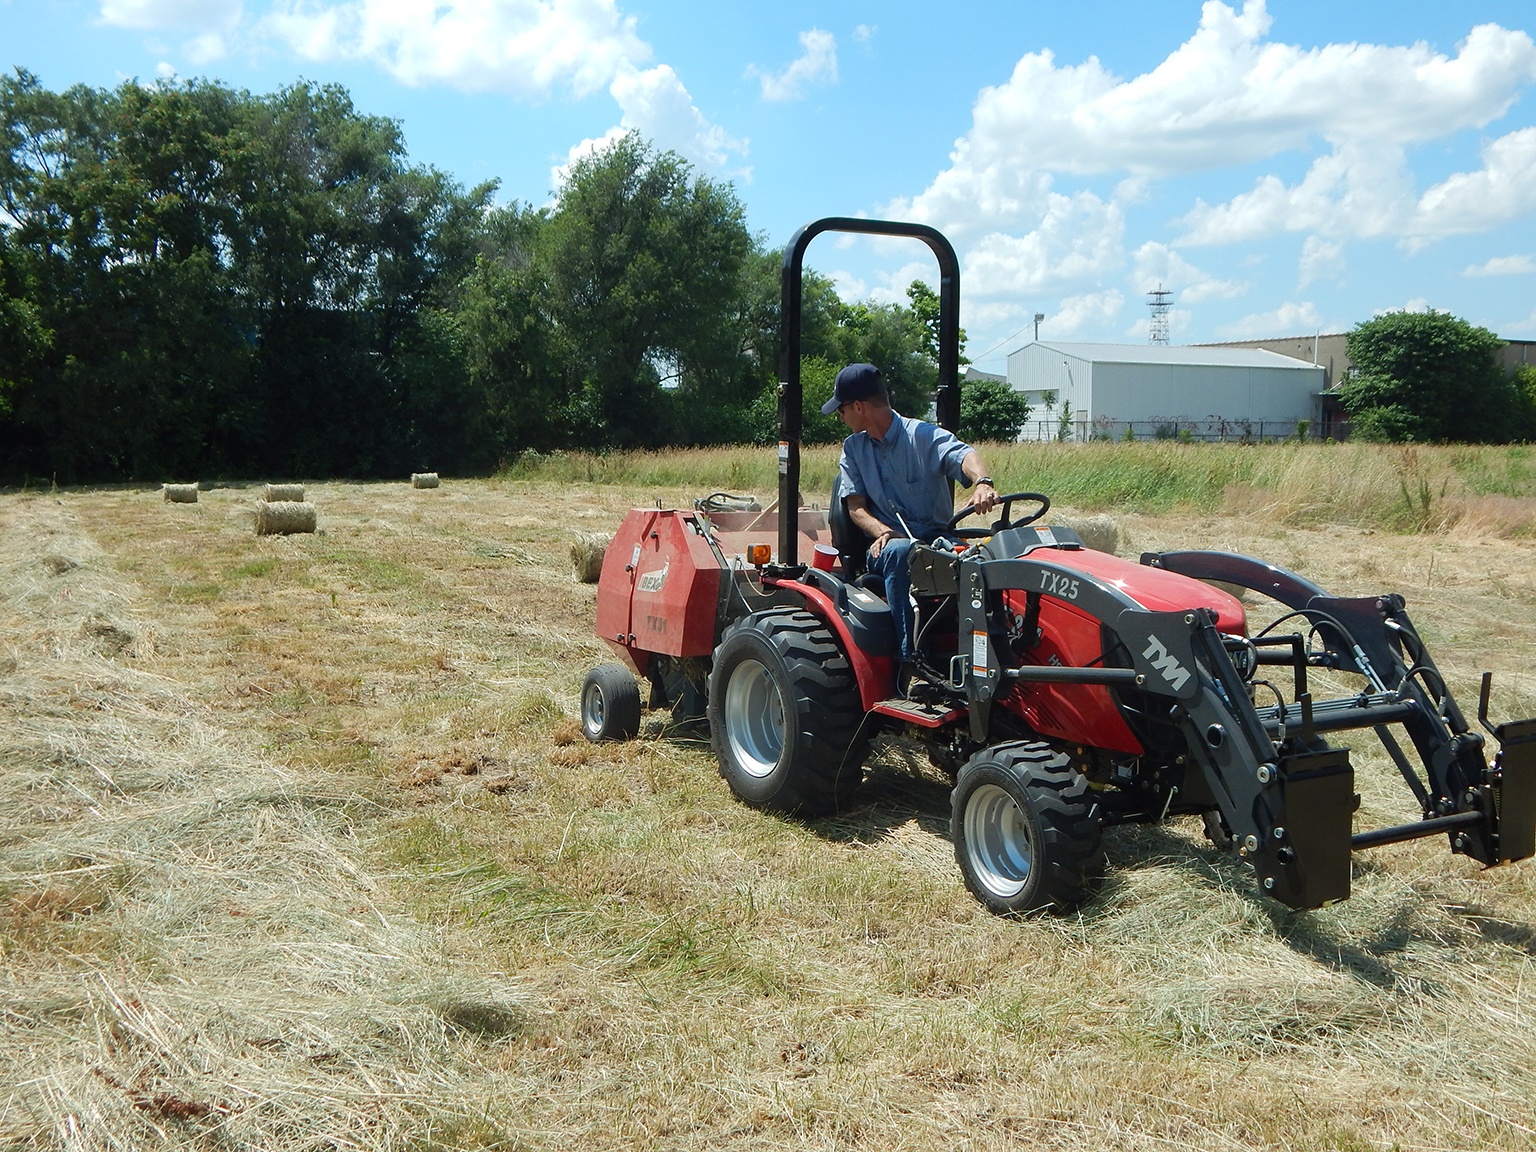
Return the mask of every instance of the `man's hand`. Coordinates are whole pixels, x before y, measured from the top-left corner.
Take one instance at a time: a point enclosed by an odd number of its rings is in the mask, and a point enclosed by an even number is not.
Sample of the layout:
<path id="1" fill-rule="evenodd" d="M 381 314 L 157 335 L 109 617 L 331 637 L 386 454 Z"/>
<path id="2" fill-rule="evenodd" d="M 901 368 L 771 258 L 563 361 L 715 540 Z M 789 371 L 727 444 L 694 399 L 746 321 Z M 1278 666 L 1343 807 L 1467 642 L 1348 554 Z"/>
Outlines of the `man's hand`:
<path id="1" fill-rule="evenodd" d="M 872 559 L 878 556 L 887 542 L 893 538 L 894 534 L 891 530 L 887 528 L 874 538 L 868 549 L 868 556 Z"/>
<path id="2" fill-rule="evenodd" d="M 999 498 L 997 491 L 990 481 L 981 480 L 976 483 L 974 493 L 971 500 L 977 513 L 984 514 L 990 511 L 997 505 Z"/>

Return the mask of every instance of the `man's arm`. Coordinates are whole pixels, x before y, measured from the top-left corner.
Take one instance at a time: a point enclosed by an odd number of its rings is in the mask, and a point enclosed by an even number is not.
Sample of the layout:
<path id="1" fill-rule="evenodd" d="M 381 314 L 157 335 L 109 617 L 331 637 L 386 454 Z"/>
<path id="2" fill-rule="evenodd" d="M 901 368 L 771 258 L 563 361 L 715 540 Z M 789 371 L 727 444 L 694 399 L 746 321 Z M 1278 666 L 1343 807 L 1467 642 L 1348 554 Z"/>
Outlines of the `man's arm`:
<path id="1" fill-rule="evenodd" d="M 897 534 L 894 529 L 886 525 L 872 514 L 867 496 L 851 493 L 843 497 L 845 507 L 853 523 L 868 536 L 873 538 L 868 550 L 871 557 L 878 556 L 887 541 Z"/>
<path id="2" fill-rule="evenodd" d="M 973 447 L 963 459 L 961 467 L 964 474 L 974 487 L 971 499 L 976 511 L 983 514 L 990 511 L 998 502 L 998 494 L 990 476 L 978 452 Z"/>

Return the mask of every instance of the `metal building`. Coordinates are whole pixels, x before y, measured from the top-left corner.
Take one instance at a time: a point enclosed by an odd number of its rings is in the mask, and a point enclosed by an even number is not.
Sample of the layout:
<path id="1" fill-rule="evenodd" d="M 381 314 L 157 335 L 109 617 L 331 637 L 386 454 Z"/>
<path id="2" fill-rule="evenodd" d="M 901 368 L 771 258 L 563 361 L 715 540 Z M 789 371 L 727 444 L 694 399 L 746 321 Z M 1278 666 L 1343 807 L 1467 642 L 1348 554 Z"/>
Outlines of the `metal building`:
<path id="1" fill-rule="evenodd" d="M 1324 368 L 1270 351 L 1225 347 L 1131 345 L 1036 341 L 1008 355 L 1009 386 L 1024 393 L 1032 408 L 1024 439 L 1070 439 L 1174 438 L 1208 440 L 1274 439 L 1295 435 L 1301 427 L 1316 426 L 1322 413 L 1320 394 L 1326 389 Z"/>

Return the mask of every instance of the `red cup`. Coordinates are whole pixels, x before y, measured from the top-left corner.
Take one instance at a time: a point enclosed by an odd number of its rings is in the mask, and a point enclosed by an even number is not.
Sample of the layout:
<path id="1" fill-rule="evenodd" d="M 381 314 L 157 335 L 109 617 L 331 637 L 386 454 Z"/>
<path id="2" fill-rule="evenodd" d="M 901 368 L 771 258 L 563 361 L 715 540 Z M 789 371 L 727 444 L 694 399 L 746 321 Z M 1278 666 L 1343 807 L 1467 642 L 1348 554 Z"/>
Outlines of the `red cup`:
<path id="1" fill-rule="evenodd" d="M 824 571 L 834 571 L 839 555 L 837 549 L 831 546 L 822 544 L 815 544 L 813 553 L 812 564 L 814 568 Z"/>

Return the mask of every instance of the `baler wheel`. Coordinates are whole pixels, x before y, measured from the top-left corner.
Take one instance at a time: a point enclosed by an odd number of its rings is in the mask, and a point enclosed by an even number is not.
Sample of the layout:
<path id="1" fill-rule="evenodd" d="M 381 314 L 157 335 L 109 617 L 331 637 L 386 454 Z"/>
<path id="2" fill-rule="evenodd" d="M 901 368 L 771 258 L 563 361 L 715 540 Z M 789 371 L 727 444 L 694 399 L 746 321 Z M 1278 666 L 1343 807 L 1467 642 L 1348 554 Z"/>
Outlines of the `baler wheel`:
<path id="1" fill-rule="evenodd" d="M 1087 779 L 1073 768 L 1066 757 L 1039 743 L 1014 742 L 991 746 L 975 754 L 960 771 L 952 796 L 951 832 L 957 860 L 969 890 L 992 912 L 1008 916 L 1046 909 L 1069 913 L 1090 896 L 1102 875 L 1104 862 L 1100 823 Z"/>
<path id="2" fill-rule="evenodd" d="M 722 773 L 736 796 L 751 806 L 783 813 L 814 817 L 846 806 L 862 779 L 862 766 L 869 747 L 859 689 L 850 665 L 828 627 L 812 614 L 794 609 L 755 613 L 727 629 L 715 653 L 709 688 L 708 712 L 712 741 Z"/>
<path id="3" fill-rule="evenodd" d="M 581 722 L 583 731 L 589 742 L 632 739 L 639 731 L 641 716 L 641 703 L 638 685 L 633 675 L 624 664 L 610 663 L 594 667 L 586 676 L 581 697 Z"/>

